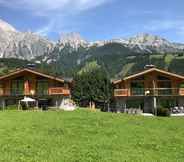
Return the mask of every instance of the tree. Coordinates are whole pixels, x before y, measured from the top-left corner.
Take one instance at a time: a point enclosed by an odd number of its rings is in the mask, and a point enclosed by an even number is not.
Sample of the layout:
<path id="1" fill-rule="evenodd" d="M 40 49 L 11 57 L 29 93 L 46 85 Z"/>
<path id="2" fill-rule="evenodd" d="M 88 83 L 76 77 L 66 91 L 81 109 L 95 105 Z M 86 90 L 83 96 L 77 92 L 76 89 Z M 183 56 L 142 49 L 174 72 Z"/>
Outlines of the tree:
<path id="1" fill-rule="evenodd" d="M 72 91 L 72 95 L 74 100 L 78 103 L 80 103 L 83 101 L 89 102 L 88 103 L 91 108 L 95 106 L 97 102 L 101 102 L 105 104 L 109 104 L 110 100 L 112 96 L 112 88 L 110 80 L 105 69 L 98 65 L 96 61 L 94 61 L 85 65 L 74 77 L 74 87 Z"/>

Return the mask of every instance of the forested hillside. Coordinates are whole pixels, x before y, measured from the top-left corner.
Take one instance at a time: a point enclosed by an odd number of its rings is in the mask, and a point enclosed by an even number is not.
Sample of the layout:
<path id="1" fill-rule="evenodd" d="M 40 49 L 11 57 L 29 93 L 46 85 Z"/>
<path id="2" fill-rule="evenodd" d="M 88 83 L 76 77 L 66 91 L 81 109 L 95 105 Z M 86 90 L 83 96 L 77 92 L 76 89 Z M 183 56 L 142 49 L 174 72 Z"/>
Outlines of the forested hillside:
<path id="1" fill-rule="evenodd" d="M 184 53 L 174 54 L 142 54 L 122 53 L 121 51 L 115 50 L 115 52 L 107 50 L 109 53 L 104 52 L 105 50 L 100 48 L 99 50 L 88 51 L 91 56 L 83 58 L 82 56 L 84 51 L 80 53 L 75 52 L 68 54 L 63 54 L 61 58 L 60 56 L 57 61 L 50 64 L 44 63 L 36 64 L 37 69 L 39 69 L 47 73 L 53 74 L 55 75 L 67 77 L 71 77 L 80 70 L 85 67 L 85 65 L 93 61 L 97 61 L 97 63 L 106 69 L 109 74 L 111 78 L 120 78 L 142 70 L 143 70 L 145 65 L 149 64 L 153 64 L 157 67 L 163 69 L 180 74 L 184 74 Z M 29 63 L 34 63 L 32 62 L 23 60 L 15 59 L 0 59 L 0 73 L 1 75 L 17 68 L 25 67 Z M 81 60 L 77 59 L 81 57 Z"/>

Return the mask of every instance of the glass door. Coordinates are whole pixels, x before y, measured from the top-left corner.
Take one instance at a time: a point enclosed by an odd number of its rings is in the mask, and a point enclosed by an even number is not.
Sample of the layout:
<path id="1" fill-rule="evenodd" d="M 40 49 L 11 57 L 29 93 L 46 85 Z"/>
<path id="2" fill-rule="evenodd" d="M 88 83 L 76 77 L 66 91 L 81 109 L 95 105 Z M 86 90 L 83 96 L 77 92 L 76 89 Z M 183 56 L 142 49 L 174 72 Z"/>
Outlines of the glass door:
<path id="1" fill-rule="evenodd" d="M 11 95 L 15 96 L 20 95 L 24 95 L 24 81 L 22 80 L 13 80 L 11 84 Z"/>
<path id="2" fill-rule="evenodd" d="M 144 82 L 132 82 L 131 85 L 131 94 L 134 95 L 144 95 Z"/>
<path id="3" fill-rule="evenodd" d="M 48 81 L 44 80 L 38 80 L 37 83 L 37 94 L 40 95 L 48 95 L 48 89 L 49 85 L 48 87 Z"/>

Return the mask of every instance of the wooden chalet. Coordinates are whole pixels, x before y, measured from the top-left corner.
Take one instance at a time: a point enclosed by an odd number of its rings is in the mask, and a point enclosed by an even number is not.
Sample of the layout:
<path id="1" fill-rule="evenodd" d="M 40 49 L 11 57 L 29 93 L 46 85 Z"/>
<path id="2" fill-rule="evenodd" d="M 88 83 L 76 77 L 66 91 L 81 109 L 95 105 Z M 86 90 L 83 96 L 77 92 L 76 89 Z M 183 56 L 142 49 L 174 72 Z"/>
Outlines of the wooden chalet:
<path id="1" fill-rule="evenodd" d="M 69 98 L 70 96 L 70 90 L 71 82 L 65 80 L 61 78 L 42 73 L 42 72 L 38 71 L 34 69 L 26 68 L 22 68 L 24 69 L 19 69 L 8 74 L 4 75 L 0 77 L 0 106 L 3 107 L 13 104 L 17 104 L 19 100 L 26 96 L 26 97 L 30 97 L 35 99 L 39 101 L 39 100 L 43 100 L 47 101 L 48 105 L 51 106 L 57 106 L 61 103 L 64 98 Z"/>
<path id="2" fill-rule="evenodd" d="M 169 108 L 175 106 L 184 106 L 184 76 L 173 73 L 153 67 L 154 68 L 147 69 L 143 71 L 113 82 L 114 86 L 114 96 L 116 103 L 116 107 L 121 110 L 125 108 L 141 108 L 146 113 L 153 113 L 155 109 L 155 108 L 162 107 Z"/>

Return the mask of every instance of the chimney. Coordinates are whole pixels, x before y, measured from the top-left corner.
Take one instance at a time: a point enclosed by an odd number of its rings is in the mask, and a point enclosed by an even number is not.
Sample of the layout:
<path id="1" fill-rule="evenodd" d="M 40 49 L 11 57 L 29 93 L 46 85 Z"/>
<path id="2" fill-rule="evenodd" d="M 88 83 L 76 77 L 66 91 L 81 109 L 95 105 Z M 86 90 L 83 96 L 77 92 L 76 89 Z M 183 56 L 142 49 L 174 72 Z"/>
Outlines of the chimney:
<path id="1" fill-rule="evenodd" d="M 152 64 L 148 64 L 144 66 L 144 69 L 149 69 L 157 67 L 156 66 Z"/>
<path id="2" fill-rule="evenodd" d="M 26 68 L 33 69 L 37 68 L 36 67 L 36 65 L 32 63 L 33 64 L 30 63 L 26 65 Z"/>

